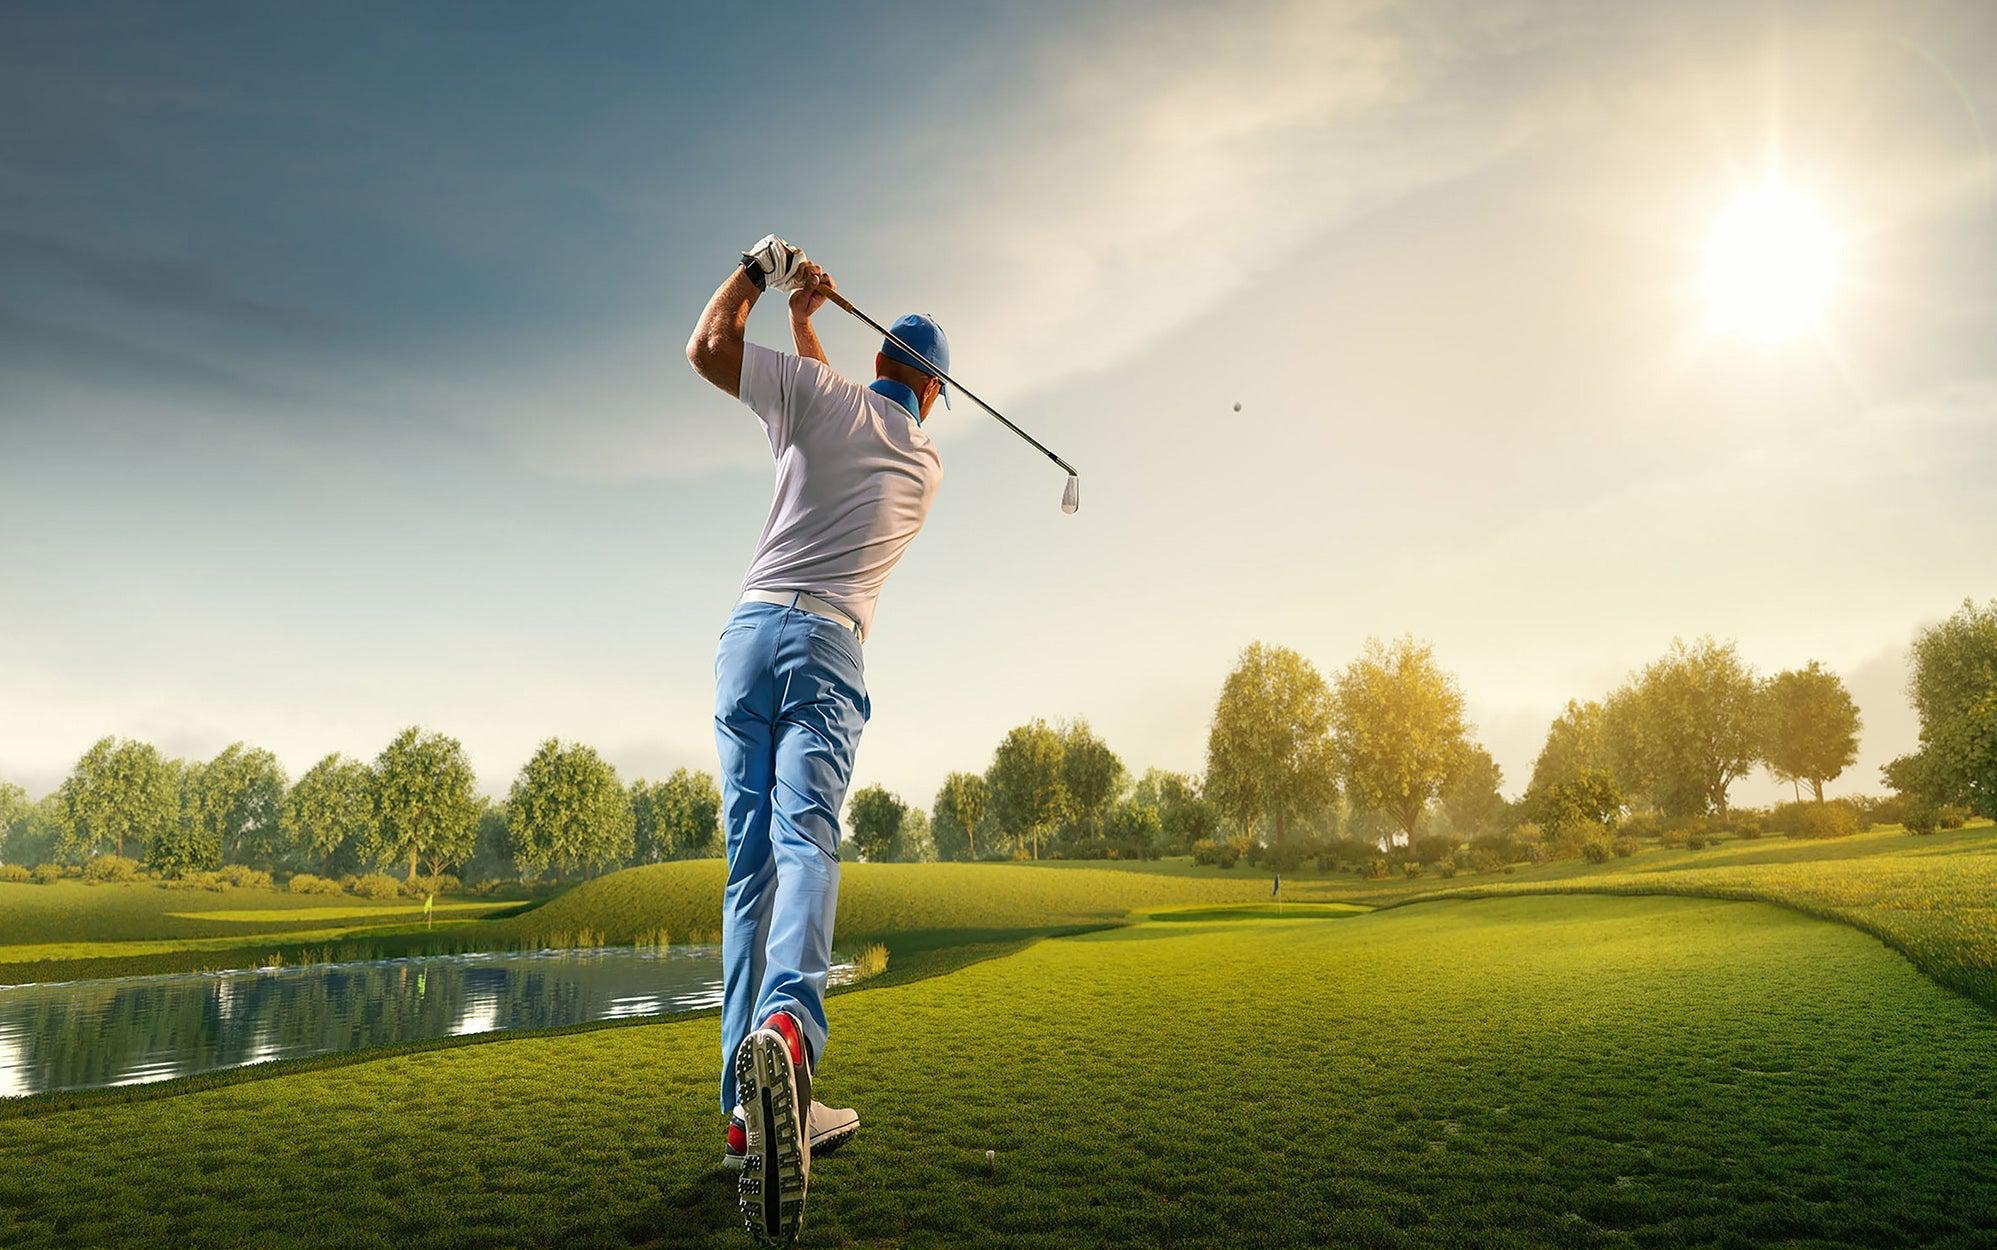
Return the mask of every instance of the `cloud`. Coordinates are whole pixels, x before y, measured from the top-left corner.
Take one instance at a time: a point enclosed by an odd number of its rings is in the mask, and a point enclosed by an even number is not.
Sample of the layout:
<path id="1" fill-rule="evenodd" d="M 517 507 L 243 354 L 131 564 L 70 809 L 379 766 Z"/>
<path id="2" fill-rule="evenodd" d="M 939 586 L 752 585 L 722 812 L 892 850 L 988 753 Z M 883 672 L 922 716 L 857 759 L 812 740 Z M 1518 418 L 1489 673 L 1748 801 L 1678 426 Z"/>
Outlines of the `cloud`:
<path id="1" fill-rule="evenodd" d="M 211 365 L 195 358 L 134 343 L 112 335 L 78 329 L 19 315 L 0 307 L 0 359 L 22 374 L 32 371 L 100 382 L 108 377 L 145 387 L 164 383 L 259 401 L 288 400 L 290 392 L 239 372 Z"/>
<path id="2" fill-rule="evenodd" d="M 149 311 L 192 314 L 245 326 L 294 334 L 319 333 L 329 328 L 329 322 L 318 313 L 247 296 L 207 269 L 188 264 L 111 252 L 44 233 L 0 229 L 0 272 L 23 266 L 51 271 L 61 279 L 97 290 Z"/>

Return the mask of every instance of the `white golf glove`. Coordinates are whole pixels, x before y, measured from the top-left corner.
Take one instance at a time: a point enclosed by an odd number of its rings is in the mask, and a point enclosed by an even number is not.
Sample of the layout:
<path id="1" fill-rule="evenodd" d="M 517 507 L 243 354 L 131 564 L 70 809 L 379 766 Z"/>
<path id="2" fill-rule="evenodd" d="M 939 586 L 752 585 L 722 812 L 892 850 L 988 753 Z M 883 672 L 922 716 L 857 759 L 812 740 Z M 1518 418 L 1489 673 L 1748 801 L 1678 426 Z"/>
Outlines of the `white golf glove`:
<path id="1" fill-rule="evenodd" d="M 742 267 L 759 289 L 790 290 L 800 285 L 802 270 L 807 260 L 803 250 L 770 233 L 742 255 Z"/>

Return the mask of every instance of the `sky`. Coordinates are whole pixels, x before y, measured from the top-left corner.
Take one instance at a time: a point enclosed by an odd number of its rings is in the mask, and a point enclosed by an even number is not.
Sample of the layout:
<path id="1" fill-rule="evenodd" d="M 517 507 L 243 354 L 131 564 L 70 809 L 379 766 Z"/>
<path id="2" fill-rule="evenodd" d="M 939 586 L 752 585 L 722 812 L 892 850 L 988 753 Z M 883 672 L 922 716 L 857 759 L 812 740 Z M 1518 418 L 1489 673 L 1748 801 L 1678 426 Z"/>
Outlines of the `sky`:
<path id="1" fill-rule="evenodd" d="M 924 804 L 950 769 L 982 769 L 1006 728 L 1034 717 L 1086 719 L 1132 767 L 1198 769 L 1220 681 L 1249 641 L 1288 645 L 1331 674 L 1373 636 L 1431 641 L 1515 796 L 1565 700 L 1600 696 L 1682 636 L 1730 639 L 1765 674 L 1818 659 L 1847 677 L 1866 721 L 1859 762 L 1831 792 L 1879 791 L 1877 765 L 1914 745 L 1904 654 L 1918 627 L 1997 592 L 1997 7 L 1979 4 L 1459 4 L 665 6 L 0 4 L 0 776 L 42 793 L 102 734 L 137 736 L 193 757 L 240 739 L 275 750 L 294 776 L 332 750 L 367 759 L 409 723 L 456 735 L 495 794 L 546 736 L 594 744 L 628 777 L 713 765 L 711 657 L 771 496 L 769 450 L 751 414 L 691 375 L 681 350 L 702 304 L 745 246 L 772 230 L 800 245 L 877 319 L 925 310 L 950 331 L 954 373 L 1081 469 L 1083 509 L 1062 515 L 1059 471 L 965 403 L 929 422 L 947 471 L 932 518 L 885 590 L 865 656 L 874 711 L 854 774 Z M 1745 270 L 1779 301 L 1813 291 L 1805 323 L 1763 334 L 1714 293 Z M 1809 210 L 1723 255 L 1713 240 L 1735 206 L 1772 187 Z M 876 343 L 833 309 L 819 318 L 834 367 L 864 377 Z M 782 308 L 766 300 L 750 336 L 783 347 Z M 1787 796 L 1759 773 L 1736 801 Z"/>

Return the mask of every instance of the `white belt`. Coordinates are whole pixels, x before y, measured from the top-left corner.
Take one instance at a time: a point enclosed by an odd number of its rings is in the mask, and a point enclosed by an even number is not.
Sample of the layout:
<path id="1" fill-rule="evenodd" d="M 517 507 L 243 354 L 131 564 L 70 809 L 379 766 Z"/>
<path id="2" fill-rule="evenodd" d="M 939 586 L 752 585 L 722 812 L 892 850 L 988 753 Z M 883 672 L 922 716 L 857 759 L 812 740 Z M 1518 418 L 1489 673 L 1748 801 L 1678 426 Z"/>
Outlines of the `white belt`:
<path id="1" fill-rule="evenodd" d="M 853 632 L 864 643 L 864 633 L 859 623 L 847 613 L 824 599 L 800 590 L 748 590 L 742 595 L 739 603 L 757 602 L 791 607 L 832 620 Z"/>

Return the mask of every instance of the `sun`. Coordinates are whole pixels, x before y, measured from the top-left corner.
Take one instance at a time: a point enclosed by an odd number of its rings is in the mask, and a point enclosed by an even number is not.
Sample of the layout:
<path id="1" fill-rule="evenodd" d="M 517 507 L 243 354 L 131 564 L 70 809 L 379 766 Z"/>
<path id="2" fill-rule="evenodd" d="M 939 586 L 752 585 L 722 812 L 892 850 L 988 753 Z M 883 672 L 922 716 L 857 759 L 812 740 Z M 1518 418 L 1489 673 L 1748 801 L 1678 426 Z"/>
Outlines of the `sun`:
<path id="1" fill-rule="evenodd" d="M 1818 328 L 1837 282 L 1840 242 L 1820 208 L 1805 194 L 1772 181 L 1738 197 L 1717 220 L 1707 244 L 1705 286 L 1708 327 L 1716 332 L 1770 342 L 1791 339 Z"/>

